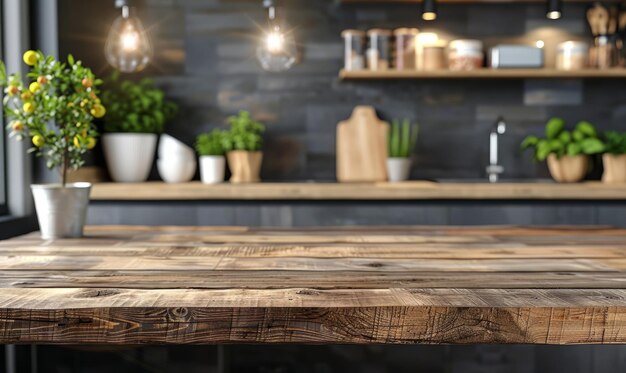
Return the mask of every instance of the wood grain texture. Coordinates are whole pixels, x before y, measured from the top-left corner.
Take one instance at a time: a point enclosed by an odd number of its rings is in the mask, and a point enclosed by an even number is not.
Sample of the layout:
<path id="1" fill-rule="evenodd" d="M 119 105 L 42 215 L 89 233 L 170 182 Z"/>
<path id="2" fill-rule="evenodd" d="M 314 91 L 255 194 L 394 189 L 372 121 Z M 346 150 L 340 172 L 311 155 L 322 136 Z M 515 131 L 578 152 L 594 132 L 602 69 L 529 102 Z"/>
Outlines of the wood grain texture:
<path id="1" fill-rule="evenodd" d="M 466 184 L 438 183 L 426 181 L 411 181 L 399 183 L 283 183 L 223 184 L 207 185 L 196 182 L 176 184 L 170 184 L 159 182 L 137 183 L 110 183 L 94 184 L 92 188 L 91 199 L 96 201 L 182 200 L 626 200 L 626 184 L 605 184 L 598 182 L 563 184 L 501 183 L 495 184 Z"/>
<path id="2" fill-rule="evenodd" d="M 0 243 L 0 343 L 104 344 L 311 343 L 434 343 L 626 344 L 626 230 L 597 227 L 555 227 L 537 228 L 515 227 L 376 227 L 280 229 L 260 229 L 241 227 L 151 227 L 113 226 L 87 228 L 85 238 L 42 242 L 35 233 Z"/>
<path id="3" fill-rule="evenodd" d="M 354 71 L 341 70 L 339 75 L 341 79 L 348 80 L 370 80 L 393 79 L 418 79 L 422 80 L 435 79 L 597 79 L 626 78 L 626 69 L 622 68 L 606 69 L 601 70 L 595 69 L 566 71 L 547 68 L 543 69 L 484 69 L 465 71 L 436 70 L 432 71 L 404 70 L 395 70 L 393 69 L 381 71 L 360 70 Z"/>

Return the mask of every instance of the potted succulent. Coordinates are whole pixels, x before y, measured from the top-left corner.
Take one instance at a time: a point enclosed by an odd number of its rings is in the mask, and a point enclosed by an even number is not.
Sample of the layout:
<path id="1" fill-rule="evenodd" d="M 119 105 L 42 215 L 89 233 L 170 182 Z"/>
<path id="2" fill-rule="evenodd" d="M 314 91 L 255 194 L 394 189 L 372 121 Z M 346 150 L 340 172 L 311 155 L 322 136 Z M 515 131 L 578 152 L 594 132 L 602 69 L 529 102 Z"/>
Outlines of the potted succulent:
<path id="1" fill-rule="evenodd" d="M 230 128 L 225 134 L 223 143 L 227 156 L 228 164 L 231 171 L 231 176 L 230 181 L 234 183 L 241 183 L 256 182 L 260 181 L 260 172 L 263 155 L 261 149 L 263 141 L 262 134 L 265 130 L 265 125 L 253 119 L 248 111 L 240 111 L 238 115 L 229 117 L 228 122 Z"/>
<path id="2" fill-rule="evenodd" d="M 225 175 L 225 169 L 224 144 L 225 132 L 217 129 L 207 133 L 201 134 L 197 137 L 195 145 L 196 150 L 199 156 L 200 164 L 200 175 L 202 183 L 211 184 L 220 183 L 224 181 Z"/>
<path id="3" fill-rule="evenodd" d="M 82 236 L 91 185 L 87 183 L 68 183 L 68 170 L 78 168 L 84 163 L 82 155 L 95 146 L 97 133 L 92 119 L 102 117 L 107 113 L 98 96 L 97 87 L 102 82 L 95 78 L 91 70 L 69 55 L 66 63 L 55 60 L 53 56 L 45 56 L 41 51 L 26 51 L 23 57 L 24 62 L 31 67 L 27 77 L 30 82 L 26 86 L 18 74 L 7 76 L 4 64 L 0 62 L 0 86 L 4 87 L 5 97 L 3 103 L 5 114 L 11 120 L 9 124 L 10 136 L 18 140 L 28 139 L 33 145 L 28 151 L 44 158 L 49 169 L 58 169 L 60 177 L 60 184 L 31 185 L 42 238 L 47 239 Z"/>
<path id="4" fill-rule="evenodd" d="M 412 125 L 408 119 L 404 119 L 401 124 L 400 120 L 394 119 L 391 124 L 391 129 L 388 138 L 388 149 L 387 168 L 388 178 L 390 182 L 395 182 L 404 181 L 409 179 L 412 160 L 411 156 L 417 142 L 418 132 L 418 127 L 416 124 Z"/>
<path id="5" fill-rule="evenodd" d="M 548 121 L 545 129 L 546 137 L 529 136 L 522 142 L 521 149 L 534 148 L 533 156 L 535 160 L 540 161 L 547 160 L 549 170 L 552 177 L 559 182 L 578 182 L 584 178 L 588 169 L 590 155 L 601 153 L 605 147 L 602 142 L 597 136 L 597 132 L 594 126 L 586 121 L 580 121 L 572 131 L 565 130 L 565 121 L 560 118 L 553 118 Z"/>
<path id="6" fill-rule="evenodd" d="M 621 132 L 609 131 L 604 133 L 604 149 L 603 160 L 604 172 L 602 178 L 602 182 L 613 183 L 626 183 L 626 132 Z"/>
<path id="7" fill-rule="evenodd" d="M 175 115 L 177 108 L 175 104 L 165 99 L 163 91 L 155 87 L 153 81 L 149 79 L 144 79 L 138 82 L 128 80 L 120 81 L 119 73 L 114 73 L 106 83 L 106 90 L 102 95 L 102 102 L 108 109 L 108 114 L 104 122 L 104 134 L 102 140 L 105 157 L 110 175 L 113 180 L 119 182 L 142 182 L 148 178 L 154 159 L 158 135 L 164 131 L 165 123 Z"/>

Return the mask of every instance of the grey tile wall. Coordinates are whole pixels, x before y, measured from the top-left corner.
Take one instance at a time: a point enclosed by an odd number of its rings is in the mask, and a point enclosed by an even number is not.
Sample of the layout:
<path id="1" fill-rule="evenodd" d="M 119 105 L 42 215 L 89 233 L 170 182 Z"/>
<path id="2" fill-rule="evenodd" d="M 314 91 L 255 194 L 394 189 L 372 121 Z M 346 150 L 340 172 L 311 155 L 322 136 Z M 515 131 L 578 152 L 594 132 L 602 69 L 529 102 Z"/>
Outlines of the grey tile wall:
<path id="1" fill-rule="evenodd" d="M 589 40 L 583 4 L 565 4 L 563 20 L 546 21 L 543 4 L 441 5 L 439 21 L 427 24 L 419 19 L 418 6 L 411 5 L 342 5 L 333 0 L 291 0 L 282 2 L 303 53 L 302 62 L 286 73 L 274 74 L 262 72 L 254 57 L 260 25 L 265 17 L 259 0 L 142 0 L 137 2 L 140 15 L 149 26 L 156 52 L 155 64 L 145 73 L 156 76 L 158 82 L 182 107 L 181 113 L 169 126 L 168 131 L 189 144 L 199 132 L 224 125 L 224 118 L 240 109 L 248 109 L 268 124 L 266 156 L 263 172 L 264 179 L 335 179 L 334 148 L 336 123 L 348 117 L 355 104 L 373 104 L 383 118 L 408 117 L 420 123 L 421 131 L 413 173 L 413 178 L 462 177 L 482 177 L 487 159 L 489 130 L 496 117 L 502 114 L 511 125 L 503 140 L 502 157 L 508 177 L 531 177 L 547 175 L 544 164 L 535 164 L 519 152 L 518 144 L 526 134 L 540 133 L 545 122 L 550 116 L 561 116 L 572 122 L 582 119 L 590 120 L 602 129 L 626 129 L 626 92 L 622 80 L 525 81 L 521 80 L 481 81 L 464 80 L 448 81 L 342 82 L 336 77 L 342 65 L 341 29 L 357 28 L 414 26 L 427 31 L 438 31 L 444 38 L 481 37 L 488 47 L 503 42 L 533 43 L 544 39 L 547 63 L 553 63 L 556 43 L 570 39 Z M 102 50 L 108 28 L 116 13 L 110 0 L 59 0 L 61 54 L 72 53 L 101 74 L 109 73 Z"/>

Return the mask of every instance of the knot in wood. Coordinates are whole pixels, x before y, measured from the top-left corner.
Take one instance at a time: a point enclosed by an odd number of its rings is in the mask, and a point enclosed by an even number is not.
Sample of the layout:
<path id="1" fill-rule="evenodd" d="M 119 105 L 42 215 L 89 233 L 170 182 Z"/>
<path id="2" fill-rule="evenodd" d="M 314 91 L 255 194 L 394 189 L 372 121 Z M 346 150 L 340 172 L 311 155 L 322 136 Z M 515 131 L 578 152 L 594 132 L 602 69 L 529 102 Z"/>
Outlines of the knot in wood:
<path id="1" fill-rule="evenodd" d="M 190 317 L 190 313 L 188 308 L 182 307 L 178 307 L 174 308 L 169 308 L 168 311 L 168 319 L 171 321 L 188 321 Z"/>

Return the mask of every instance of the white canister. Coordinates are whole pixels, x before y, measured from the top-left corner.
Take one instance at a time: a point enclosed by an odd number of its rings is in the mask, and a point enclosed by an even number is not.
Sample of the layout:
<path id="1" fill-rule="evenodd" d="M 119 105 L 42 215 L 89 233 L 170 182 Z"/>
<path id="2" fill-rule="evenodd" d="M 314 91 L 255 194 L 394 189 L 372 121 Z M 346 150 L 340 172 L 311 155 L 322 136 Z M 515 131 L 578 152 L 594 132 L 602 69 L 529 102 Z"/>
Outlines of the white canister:
<path id="1" fill-rule="evenodd" d="M 200 175 L 202 183 L 207 184 L 214 184 L 223 182 L 225 178 L 225 156 L 200 156 Z"/>
<path id="2" fill-rule="evenodd" d="M 587 67 L 587 62 L 589 58 L 589 47 L 587 43 L 575 41 L 567 41 L 559 44 L 557 48 L 556 68 L 560 70 L 581 70 Z"/>
<path id="3" fill-rule="evenodd" d="M 465 71 L 479 69 L 483 67 L 484 60 L 483 45 L 482 41 L 470 39 L 461 39 L 450 42 L 448 52 L 448 65 L 450 70 L 459 71 Z"/>

